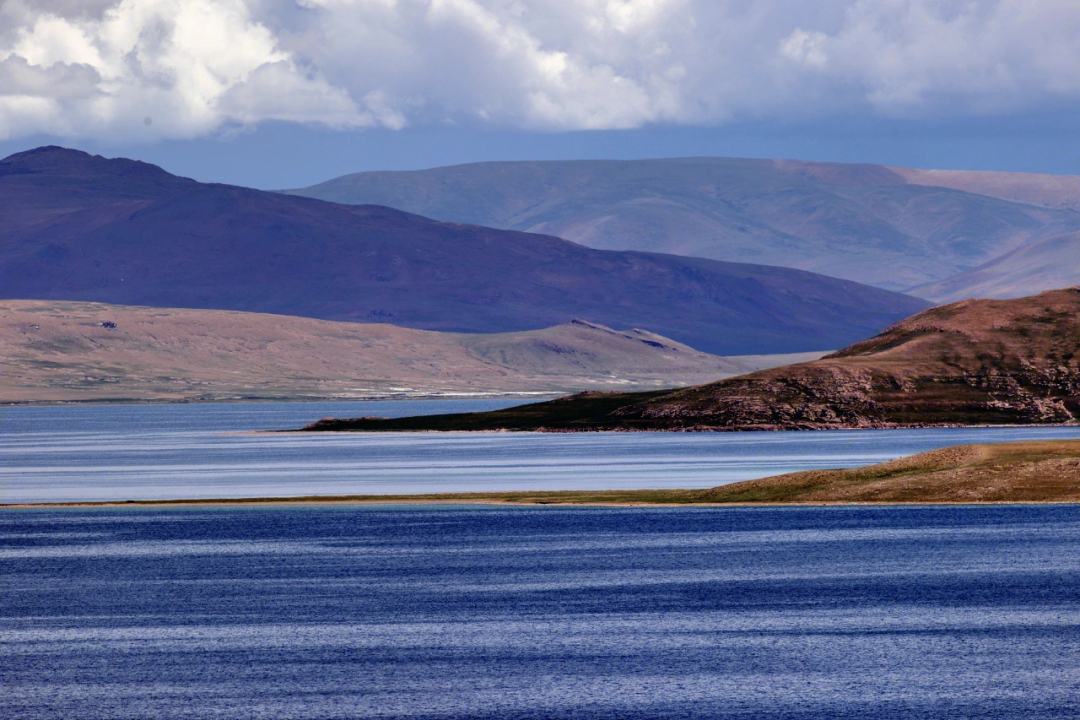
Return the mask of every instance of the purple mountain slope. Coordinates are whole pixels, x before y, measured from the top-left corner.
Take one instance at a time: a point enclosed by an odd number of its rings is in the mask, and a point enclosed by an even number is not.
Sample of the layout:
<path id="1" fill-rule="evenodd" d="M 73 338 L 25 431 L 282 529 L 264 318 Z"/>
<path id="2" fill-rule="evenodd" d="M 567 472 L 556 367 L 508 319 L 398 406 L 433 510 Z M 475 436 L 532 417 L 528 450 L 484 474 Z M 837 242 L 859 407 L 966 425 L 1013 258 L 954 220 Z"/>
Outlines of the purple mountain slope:
<path id="1" fill-rule="evenodd" d="M 380 206 L 352 206 L 179 178 L 151 165 L 123 159 L 112 160 L 48 146 L 0 160 L 0 297 L 95 301 L 135 305 L 243 310 L 461 332 L 501 332 L 549 327 L 579 317 L 617 328 L 640 327 L 716 354 L 792 352 L 840 347 L 873 334 L 928 305 L 924 300 L 798 270 L 649 253 L 595 250 L 549 236 L 441 222 Z"/>

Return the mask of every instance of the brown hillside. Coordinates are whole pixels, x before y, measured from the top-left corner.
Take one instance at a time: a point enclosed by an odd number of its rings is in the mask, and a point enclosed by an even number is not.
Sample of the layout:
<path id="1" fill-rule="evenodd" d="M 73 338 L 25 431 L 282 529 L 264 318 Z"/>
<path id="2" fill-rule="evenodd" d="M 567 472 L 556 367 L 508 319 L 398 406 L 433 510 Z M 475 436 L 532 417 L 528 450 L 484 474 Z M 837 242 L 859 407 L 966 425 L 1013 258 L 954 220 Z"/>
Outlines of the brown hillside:
<path id="1" fill-rule="evenodd" d="M 327 421 L 311 429 L 376 430 L 410 429 L 623 430 L 727 430 L 860 428 L 937 425 L 1073 423 L 1080 417 L 1080 287 L 1013 300 L 969 300 L 922 312 L 895 325 L 879 335 L 817 361 L 776 368 L 713 383 L 669 392 L 576 397 L 489 413 L 425 418 L 405 418 L 387 422 Z"/>
<path id="2" fill-rule="evenodd" d="M 736 428 L 787 428 L 872 427 L 935 424 L 1064 423 L 1078 420 L 1080 409 L 1080 287 L 1014 300 L 969 300 L 929 310 L 902 321 L 877 336 L 814 362 L 760 372 L 732 380 L 678 391 L 660 399 L 615 411 L 617 416 L 653 420 L 661 425 Z"/>

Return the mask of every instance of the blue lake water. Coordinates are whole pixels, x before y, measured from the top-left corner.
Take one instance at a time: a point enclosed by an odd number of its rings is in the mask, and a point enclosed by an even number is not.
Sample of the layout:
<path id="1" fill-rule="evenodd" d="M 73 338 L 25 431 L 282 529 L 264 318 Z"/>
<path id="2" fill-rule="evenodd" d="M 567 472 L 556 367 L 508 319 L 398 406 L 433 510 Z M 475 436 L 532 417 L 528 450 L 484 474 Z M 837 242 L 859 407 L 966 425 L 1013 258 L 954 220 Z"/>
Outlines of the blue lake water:
<path id="1" fill-rule="evenodd" d="M 1045 438 L 1080 438 L 1080 428 L 981 428 L 807 432 L 534 434 L 512 433 L 259 435 L 243 431 L 294 428 L 325 416 L 399 415 L 491 409 L 516 404 L 521 400 L 39 407 L 0 408 L 0 503 L 470 491 L 706 487 L 805 469 L 860 466 L 953 444 Z"/>
<path id="2" fill-rule="evenodd" d="M 10 510 L 0 512 L 0 716 L 9 720 L 165 718 L 363 718 L 613 720 L 696 718 L 752 720 L 947 719 L 1049 720 L 1080 717 L 1080 506 L 740 508 L 529 508 L 420 505 Z"/>

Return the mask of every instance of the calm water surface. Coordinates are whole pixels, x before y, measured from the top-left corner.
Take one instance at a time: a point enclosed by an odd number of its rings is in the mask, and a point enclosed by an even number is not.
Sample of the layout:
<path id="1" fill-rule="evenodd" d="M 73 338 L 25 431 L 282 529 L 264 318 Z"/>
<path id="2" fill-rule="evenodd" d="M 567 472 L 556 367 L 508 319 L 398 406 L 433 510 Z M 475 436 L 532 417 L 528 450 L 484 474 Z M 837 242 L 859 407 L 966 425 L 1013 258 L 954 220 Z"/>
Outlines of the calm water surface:
<path id="1" fill-rule="evenodd" d="M 806 469 L 860 466 L 953 444 L 1043 438 L 1080 438 L 1080 428 L 929 429 L 925 430 L 714 433 L 613 433 L 557 434 L 512 433 L 259 435 L 244 431 L 297 427 L 324 416 L 399 415 L 491 409 L 516 404 L 521 400 L 360 403 L 308 403 L 0 408 L 0 503 L 148 499 L 281 496 L 507 490 L 704 487 Z"/>
<path id="2" fill-rule="evenodd" d="M 1080 717 L 1080 506 L 830 508 L 503 508 L 447 506 L 309 507 L 266 508 L 19 510 L 0 511 L 0 718 L 193 718 L 668 719 L 1060 719 Z"/>

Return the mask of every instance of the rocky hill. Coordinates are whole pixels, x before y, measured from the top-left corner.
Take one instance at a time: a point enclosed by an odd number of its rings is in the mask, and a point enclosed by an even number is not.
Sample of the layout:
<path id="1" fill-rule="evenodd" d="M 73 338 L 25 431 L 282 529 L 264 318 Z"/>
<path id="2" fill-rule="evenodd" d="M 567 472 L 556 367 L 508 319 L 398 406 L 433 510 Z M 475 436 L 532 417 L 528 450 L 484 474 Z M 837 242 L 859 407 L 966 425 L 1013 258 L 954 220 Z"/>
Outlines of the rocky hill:
<path id="1" fill-rule="evenodd" d="M 609 327 L 646 329 L 705 352 L 724 355 L 813 351 L 841 347 L 929 305 L 912 297 L 797 270 L 646 253 L 594 250 L 556 237 L 434 221 L 387 207 L 343 205 L 231 186 L 199 183 L 172 175 L 152 165 L 47 146 L 0 160 L 0 298 L 107 302 L 115 304 L 250 311 L 455 332 L 490 333 L 535 330 L 583 318 Z"/>
<path id="2" fill-rule="evenodd" d="M 451 395 L 468 396 L 563 393 L 591 389 L 675 387 L 709 381 L 803 358 L 783 356 L 724 358 L 705 354 L 660 336 L 640 330 L 617 331 L 581 320 L 542 330 L 490 335 L 438 333 L 378 324 L 342 323 L 295 317 L 226 311 L 167 309 L 70 302 L 0 300 L 0 403 L 139 401 L 211 401 L 249 399 L 354 399 Z"/>
<path id="3" fill-rule="evenodd" d="M 624 161 L 571 161 L 479 163 L 417 171 L 354 173 L 292 193 L 344 203 L 379 203 L 438 219 L 556 235 L 595 248 L 658 252 L 797 268 L 911 293 L 941 303 L 975 296 L 981 286 L 998 297 L 1016 297 L 1080 283 L 1080 266 L 1069 266 L 1067 279 L 1014 272 L 1008 285 L 941 284 L 1027 245 L 1080 230 L 1080 177 L 1009 173 L 918 170 L 869 165 L 707 157 Z"/>
<path id="4" fill-rule="evenodd" d="M 674 391 L 633 394 L 591 394 L 497 412 L 433 418 L 407 418 L 383 422 L 325 421 L 312 429 L 388 430 L 393 429 L 637 430 L 752 430 L 904 427 L 941 425 L 1074 423 L 1080 420 L 1080 287 L 1011 300 L 969 300 L 925 311 L 894 325 L 881 334 L 816 361 L 772 369 L 714 383 Z"/>

